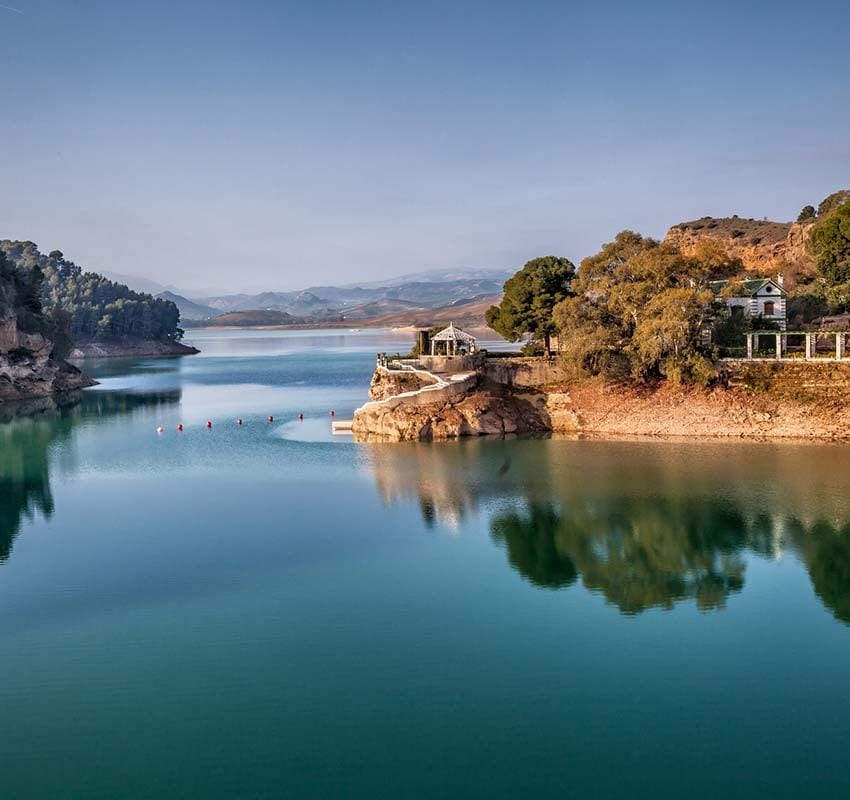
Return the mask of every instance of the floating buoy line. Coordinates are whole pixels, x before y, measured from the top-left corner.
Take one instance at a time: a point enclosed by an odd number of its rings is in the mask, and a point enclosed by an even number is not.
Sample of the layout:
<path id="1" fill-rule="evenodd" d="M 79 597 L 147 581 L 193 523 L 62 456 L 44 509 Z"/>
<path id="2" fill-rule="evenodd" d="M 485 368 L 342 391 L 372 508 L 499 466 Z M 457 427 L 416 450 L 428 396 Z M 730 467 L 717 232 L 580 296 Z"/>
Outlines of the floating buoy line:
<path id="1" fill-rule="evenodd" d="M 235 424 L 238 426 L 244 426 L 244 419 L 240 417 L 235 420 Z M 176 429 L 179 433 L 184 431 L 184 423 L 178 423 Z M 165 430 L 164 426 L 159 426 L 155 429 L 157 434 L 163 434 Z M 212 429 L 213 425 L 212 419 L 205 422 L 205 428 Z M 268 415 L 267 418 L 268 423 L 273 423 L 275 419 L 273 415 Z M 304 415 L 302 411 L 297 416 L 298 421 L 304 421 Z M 335 410 L 330 410 L 329 414 L 331 418 L 335 416 Z"/>

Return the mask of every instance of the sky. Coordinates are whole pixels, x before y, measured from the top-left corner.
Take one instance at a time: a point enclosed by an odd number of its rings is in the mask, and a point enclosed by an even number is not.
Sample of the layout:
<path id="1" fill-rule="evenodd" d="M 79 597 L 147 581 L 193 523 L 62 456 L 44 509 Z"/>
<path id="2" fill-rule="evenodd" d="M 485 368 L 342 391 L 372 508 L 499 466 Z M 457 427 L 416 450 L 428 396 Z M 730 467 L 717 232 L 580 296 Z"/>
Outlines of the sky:
<path id="1" fill-rule="evenodd" d="M 421 270 L 470 267 L 519 268 L 530 258 L 554 253 L 578 262 L 626 227 L 660 238 L 673 223 L 710 214 L 791 220 L 806 205 L 850 184 L 850 4 L 845 0 L 798 2 L 554 2 L 407 2 L 79 0 L 0 0 L 0 238 L 31 239 L 45 252 L 57 248 L 88 269 L 137 275 L 186 289 L 281 290 L 378 279 Z"/>

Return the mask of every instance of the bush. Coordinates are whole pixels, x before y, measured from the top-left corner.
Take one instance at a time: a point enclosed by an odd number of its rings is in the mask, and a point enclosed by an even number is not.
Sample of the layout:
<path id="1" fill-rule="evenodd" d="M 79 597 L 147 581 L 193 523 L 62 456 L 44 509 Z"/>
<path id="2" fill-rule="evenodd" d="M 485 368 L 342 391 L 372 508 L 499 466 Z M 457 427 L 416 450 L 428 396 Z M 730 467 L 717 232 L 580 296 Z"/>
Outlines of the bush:
<path id="1" fill-rule="evenodd" d="M 683 358 L 675 359 L 669 359 L 662 363 L 661 370 L 664 377 L 672 384 L 677 386 L 688 385 L 705 388 L 712 384 L 717 377 L 717 372 L 711 360 L 700 353 L 691 353 Z"/>
<path id="2" fill-rule="evenodd" d="M 829 314 L 829 308 L 825 295 L 825 288 L 822 282 L 814 282 L 800 287 L 794 295 L 788 298 L 786 312 L 789 328 L 795 328 L 800 327 L 810 322 L 814 319 Z"/>
<path id="3" fill-rule="evenodd" d="M 850 283 L 841 283 L 827 288 L 825 292 L 829 313 L 834 314 L 839 314 L 847 312 L 850 308 Z"/>

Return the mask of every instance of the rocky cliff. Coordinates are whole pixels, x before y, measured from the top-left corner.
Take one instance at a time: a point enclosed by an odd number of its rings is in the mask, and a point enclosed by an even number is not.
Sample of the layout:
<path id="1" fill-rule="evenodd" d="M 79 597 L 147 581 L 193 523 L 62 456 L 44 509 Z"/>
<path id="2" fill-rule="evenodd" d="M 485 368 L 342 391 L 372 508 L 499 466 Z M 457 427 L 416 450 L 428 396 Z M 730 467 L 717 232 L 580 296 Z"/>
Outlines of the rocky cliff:
<path id="1" fill-rule="evenodd" d="M 0 402 L 41 397 L 91 386 L 95 383 L 74 366 L 53 355 L 53 343 L 40 333 L 28 333 L 19 329 L 16 317 L 7 313 L 0 321 Z"/>
<path id="2" fill-rule="evenodd" d="M 42 275 L 37 269 L 18 269 L 6 259 L 4 253 L 0 250 L 0 401 L 23 400 L 64 392 L 92 385 L 92 381 L 79 370 L 56 356 L 54 343 L 50 338 L 52 331 L 59 330 L 55 320 L 44 313 L 39 296 L 41 291 Z"/>
<path id="3" fill-rule="evenodd" d="M 681 223 L 672 227 L 665 237 L 665 242 L 672 244 L 687 254 L 692 254 L 705 241 L 719 242 L 731 257 L 740 259 L 746 269 L 766 274 L 784 273 L 792 279 L 799 274 L 804 274 L 813 270 L 813 262 L 807 250 L 807 245 L 814 223 L 784 223 L 746 219 L 737 217 L 721 218 L 705 217 L 699 220 Z"/>

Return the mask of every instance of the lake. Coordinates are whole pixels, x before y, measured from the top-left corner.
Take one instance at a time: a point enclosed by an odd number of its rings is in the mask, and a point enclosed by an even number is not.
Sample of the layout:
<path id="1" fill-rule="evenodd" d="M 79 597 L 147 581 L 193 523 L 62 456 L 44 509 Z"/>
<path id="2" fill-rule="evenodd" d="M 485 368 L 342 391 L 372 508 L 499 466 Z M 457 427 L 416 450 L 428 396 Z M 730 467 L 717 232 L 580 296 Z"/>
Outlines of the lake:
<path id="1" fill-rule="evenodd" d="M 833 798 L 850 795 L 850 451 L 847 445 L 535 439 L 361 445 L 330 433 L 331 410 L 344 419 L 365 400 L 376 351 L 408 350 L 411 336 L 384 331 L 192 331 L 187 337 L 203 354 L 176 360 L 108 360 L 85 365 L 101 384 L 61 409 L 0 408 L 0 795 L 4 798 L 273 798 L 476 797 Z"/>

